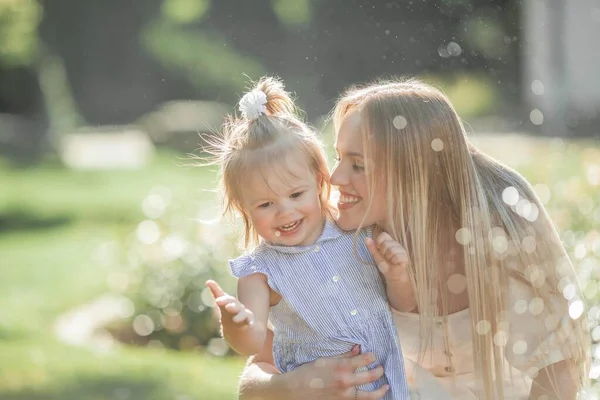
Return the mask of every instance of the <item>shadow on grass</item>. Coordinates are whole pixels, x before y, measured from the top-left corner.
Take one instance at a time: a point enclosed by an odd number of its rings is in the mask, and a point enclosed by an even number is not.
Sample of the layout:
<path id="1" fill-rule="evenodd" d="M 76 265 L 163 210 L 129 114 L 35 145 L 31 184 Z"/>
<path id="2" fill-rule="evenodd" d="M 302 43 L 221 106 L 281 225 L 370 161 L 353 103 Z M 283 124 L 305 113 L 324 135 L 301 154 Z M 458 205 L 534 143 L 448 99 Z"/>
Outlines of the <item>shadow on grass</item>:
<path id="1" fill-rule="evenodd" d="M 192 398 L 169 392 L 168 388 L 160 380 L 150 376 L 138 381 L 115 376 L 111 377 L 84 377 L 61 386 L 54 384 L 51 388 L 45 387 L 38 390 L 27 389 L 17 392 L 0 392 L 0 399 L 5 400 L 105 400 L 109 399 L 122 400 L 156 400 L 180 398 L 192 400 Z"/>
<path id="2" fill-rule="evenodd" d="M 0 213 L 0 234 L 18 231 L 30 230 L 49 229 L 65 225 L 73 222 L 73 218 L 65 215 L 46 217 L 33 214 L 24 210 L 16 209 L 10 209 Z"/>

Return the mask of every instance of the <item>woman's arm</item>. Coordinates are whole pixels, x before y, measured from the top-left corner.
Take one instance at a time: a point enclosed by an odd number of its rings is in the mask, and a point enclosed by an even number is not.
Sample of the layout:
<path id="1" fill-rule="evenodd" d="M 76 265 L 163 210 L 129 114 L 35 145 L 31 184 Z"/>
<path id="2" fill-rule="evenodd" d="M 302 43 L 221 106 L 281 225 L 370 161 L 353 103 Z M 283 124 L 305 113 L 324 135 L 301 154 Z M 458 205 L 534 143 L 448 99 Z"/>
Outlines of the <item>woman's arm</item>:
<path id="1" fill-rule="evenodd" d="M 533 400 L 543 399 L 548 400 L 575 400 L 577 396 L 578 386 L 577 377 L 573 376 L 569 371 L 568 365 L 566 361 L 561 361 L 540 370 L 537 375 L 533 380 L 529 398 Z"/>
<path id="2" fill-rule="evenodd" d="M 348 399 L 357 398 L 369 400 L 381 399 L 389 387 L 384 386 L 373 392 L 356 391 L 355 386 L 373 382 L 383 375 L 383 367 L 378 367 L 369 371 L 359 372 L 353 372 L 358 368 L 369 365 L 375 359 L 372 353 L 359 354 L 360 349 L 356 345 L 352 351 L 338 357 L 322 358 L 311 363 L 306 364 L 292 371 L 282 374 L 275 368 L 272 354 L 273 332 L 268 330 L 264 348 L 255 356 L 250 358 L 242 374 L 239 385 L 239 400 L 272 400 L 276 399 L 297 400 L 331 400 Z"/>

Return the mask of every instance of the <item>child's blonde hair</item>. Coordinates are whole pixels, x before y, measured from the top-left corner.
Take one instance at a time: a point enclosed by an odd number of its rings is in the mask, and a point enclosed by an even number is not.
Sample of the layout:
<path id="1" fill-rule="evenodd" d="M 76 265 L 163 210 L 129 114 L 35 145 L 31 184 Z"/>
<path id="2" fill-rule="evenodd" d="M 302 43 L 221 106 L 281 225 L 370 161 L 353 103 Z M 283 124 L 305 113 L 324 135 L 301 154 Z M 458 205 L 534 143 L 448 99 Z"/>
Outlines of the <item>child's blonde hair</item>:
<path id="1" fill-rule="evenodd" d="M 474 346 L 474 367 L 485 399 L 504 398 L 504 378 L 503 357 L 517 357 L 498 343 L 508 332 L 507 312 L 513 306 L 508 303 L 508 278 L 512 277 L 527 286 L 536 298 L 541 298 L 548 312 L 556 311 L 552 298 L 562 297 L 560 282 L 577 284 L 574 272 L 554 225 L 530 185 L 518 173 L 477 150 L 468 140 L 461 121 L 450 102 L 442 92 L 417 79 L 378 82 L 369 86 L 351 88 L 339 100 L 333 113 L 336 132 L 346 114 L 355 111 L 360 113 L 365 170 L 370 194 L 369 210 L 375 196 L 385 196 L 387 221 L 380 221 L 392 237 L 404 245 L 411 260 L 409 271 L 415 288 L 421 321 L 421 359 L 432 342 L 432 325 L 426 322 L 435 315 L 447 315 L 450 306 L 442 288 L 447 284 L 448 274 L 443 267 L 456 240 L 462 244 Z M 567 318 L 560 333 L 570 335 L 569 346 L 552 350 L 563 353 L 571 374 L 579 379 L 582 385 L 587 382 L 590 340 L 585 313 L 577 319 Z M 515 198 L 508 204 L 502 198 L 507 188 Z M 485 333 L 477 329 L 482 323 L 490 327 Z M 542 327 L 549 320 L 536 320 Z"/>
<path id="2" fill-rule="evenodd" d="M 227 116 L 222 128 L 222 138 L 209 139 L 208 152 L 216 158 L 212 161 L 220 166 L 220 186 L 223 202 L 223 215 L 239 215 L 243 221 L 245 230 L 244 237 L 244 247 L 258 244 L 259 237 L 242 202 L 242 189 L 248 181 L 248 174 L 261 174 L 264 178 L 267 171 L 281 174 L 290 173 L 287 163 L 290 155 L 299 154 L 305 158 L 319 185 L 321 206 L 325 216 L 332 217 L 333 209 L 329 202 L 329 197 L 331 188 L 329 171 L 325 155 L 320 141 L 313 130 L 301 120 L 294 102 L 280 79 L 273 77 L 263 77 L 257 82 L 249 93 L 266 97 L 263 112 L 254 111 L 255 115 L 248 115 L 244 112 L 240 118 L 233 115 Z"/>

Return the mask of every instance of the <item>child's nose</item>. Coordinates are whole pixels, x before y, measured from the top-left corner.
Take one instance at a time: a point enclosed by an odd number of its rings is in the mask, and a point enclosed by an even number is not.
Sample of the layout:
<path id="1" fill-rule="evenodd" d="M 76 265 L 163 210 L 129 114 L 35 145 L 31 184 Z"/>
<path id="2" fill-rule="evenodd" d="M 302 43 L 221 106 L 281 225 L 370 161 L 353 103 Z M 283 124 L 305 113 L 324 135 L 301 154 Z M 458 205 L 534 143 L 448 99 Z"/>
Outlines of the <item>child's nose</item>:
<path id="1" fill-rule="evenodd" d="M 287 202 L 282 202 L 279 206 L 278 212 L 280 216 L 285 216 L 291 214 L 294 208 L 292 202 L 286 201 Z"/>

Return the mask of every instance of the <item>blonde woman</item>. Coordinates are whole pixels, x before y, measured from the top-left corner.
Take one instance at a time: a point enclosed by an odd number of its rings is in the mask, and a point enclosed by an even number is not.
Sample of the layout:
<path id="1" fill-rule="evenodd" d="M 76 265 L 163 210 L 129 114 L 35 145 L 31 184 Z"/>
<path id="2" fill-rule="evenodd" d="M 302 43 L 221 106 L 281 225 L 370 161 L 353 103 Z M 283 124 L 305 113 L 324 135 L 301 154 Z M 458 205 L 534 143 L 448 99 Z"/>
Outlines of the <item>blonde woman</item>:
<path id="1" fill-rule="evenodd" d="M 468 141 L 461 122 L 449 100 L 435 88 L 416 80 L 384 82 L 350 89 L 340 98 L 333 112 L 338 160 L 330 180 L 340 191 L 338 226 L 348 230 L 376 224 L 376 243 L 366 241 L 387 284 L 387 293 L 401 309 L 395 311 L 395 320 L 407 367 L 414 366 L 407 376 L 421 398 L 437 398 L 424 392 L 435 381 L 456 399 L 574 399 L 587 381 L 589 362 L 589 339 L 586 314 L 573 308 L 571 315 L 561 289 L 569 285 L 577 286 L 574 272 L 553 224 L 531 187 L 519 174 L 477 150 Z M 369 354 L 350 353 L 309 363 L 289 373 L 281 374 L 273 367 L 271 348 L 268 340 L 263 350 L 249 362 L 240 381 L 240 399 L 377 399 L 379 395 L 353 389 L 371 378 L 353 371 Z M 317 377 L 320 385 L 311 385 Z M 385 257 L 395 253 L 392 260 Z"/>

